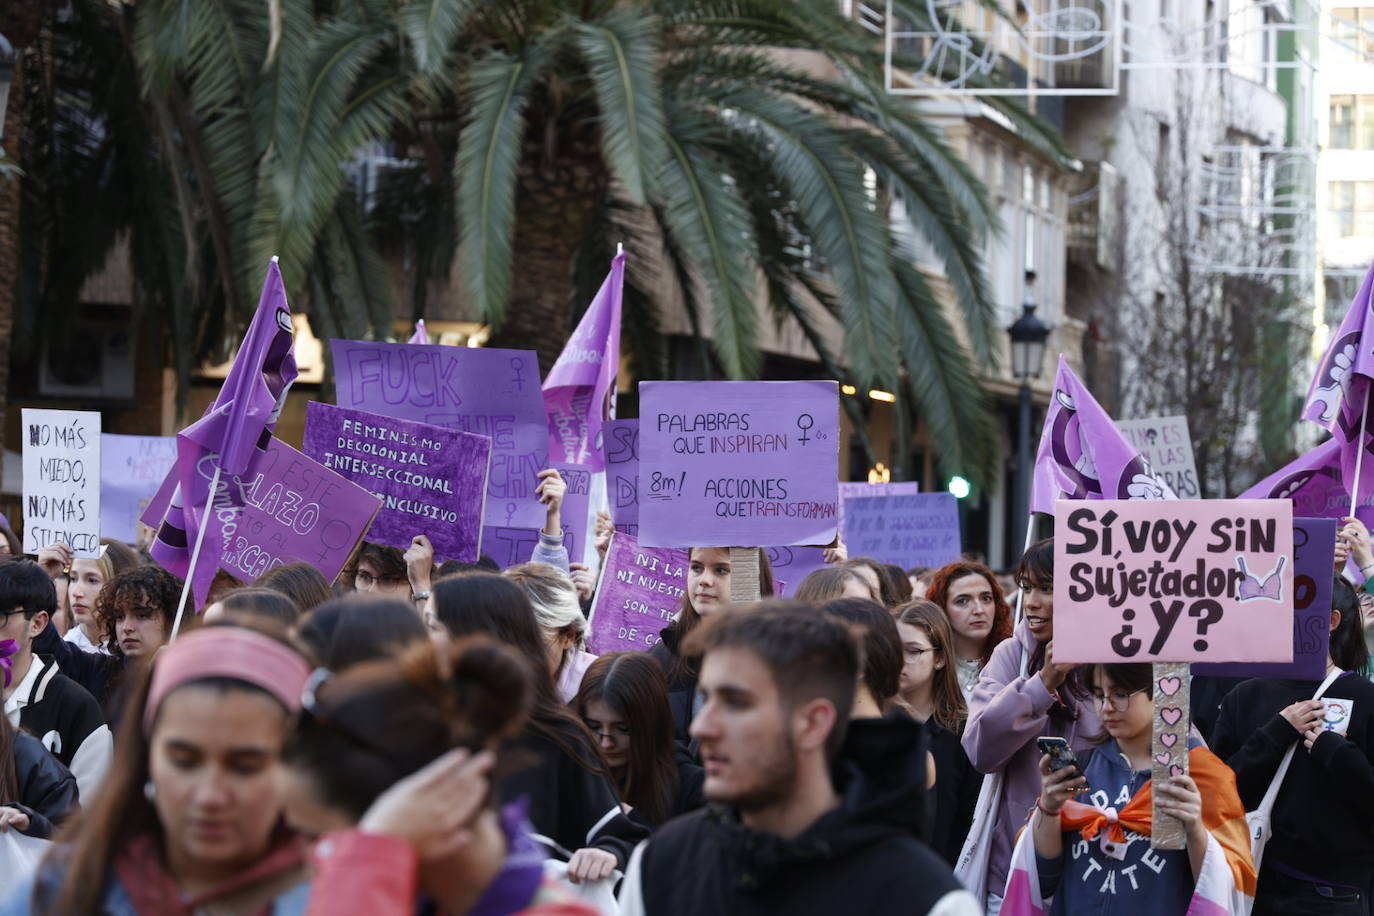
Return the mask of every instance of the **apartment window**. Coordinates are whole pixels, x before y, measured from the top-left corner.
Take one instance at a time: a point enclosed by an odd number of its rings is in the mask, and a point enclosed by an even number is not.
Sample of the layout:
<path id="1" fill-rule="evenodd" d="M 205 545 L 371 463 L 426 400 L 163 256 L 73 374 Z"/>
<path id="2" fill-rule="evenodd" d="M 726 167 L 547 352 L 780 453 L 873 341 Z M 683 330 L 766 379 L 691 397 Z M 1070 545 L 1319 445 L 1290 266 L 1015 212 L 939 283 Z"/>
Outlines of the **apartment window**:
<path id="1" fill-rule="evenodd" d="M 1329 184 L 1329 213 L 1330 227 L 1337 238 L 1374 237 L 1374 181 L 1334 181 Z"/>
<path id="2" fill-rule="evenodd" d="M 1334 149 L 1351 149 L 1374 150 L 1374 95 L 1334 95 L 1330 97 L 1329 120 L 1330 129 L 1329 146 Z"/>
<path id="3" fill-rule="evenodd" d="M 1159 199 L 1166 200 L 1170 195 L 1169 183 L 1170 179 L 1171 136 L 1170 125 L 1164 122 L 1160 122 L 1157 129 L 1156 192 Z"/>
<path id="4" fill-rule="evenodd" d="M 1347 63 L 1359 60 L 1369 60 L 1374 57 L 1374 7 L 1343 7 L 1333 9 L 1331 13 L 1330 33 L 1336 56 Z"/>

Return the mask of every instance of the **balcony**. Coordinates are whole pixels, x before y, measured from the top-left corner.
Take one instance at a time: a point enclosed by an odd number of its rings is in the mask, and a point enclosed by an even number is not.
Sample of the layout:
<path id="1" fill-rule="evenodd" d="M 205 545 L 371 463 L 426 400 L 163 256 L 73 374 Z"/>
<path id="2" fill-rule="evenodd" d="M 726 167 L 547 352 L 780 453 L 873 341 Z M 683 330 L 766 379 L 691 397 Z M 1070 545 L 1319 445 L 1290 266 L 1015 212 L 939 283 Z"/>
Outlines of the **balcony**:
<path id="1" fill-rule="evenodd" d="M 1068 261 L 1073 266 L 1095 268 L 1115 273 L 1120 269 L 1120 211 L 1122 188 L 1120 176 L 1109 162 L 1088 162 L 1070 186 L 1066 236 Z"/>

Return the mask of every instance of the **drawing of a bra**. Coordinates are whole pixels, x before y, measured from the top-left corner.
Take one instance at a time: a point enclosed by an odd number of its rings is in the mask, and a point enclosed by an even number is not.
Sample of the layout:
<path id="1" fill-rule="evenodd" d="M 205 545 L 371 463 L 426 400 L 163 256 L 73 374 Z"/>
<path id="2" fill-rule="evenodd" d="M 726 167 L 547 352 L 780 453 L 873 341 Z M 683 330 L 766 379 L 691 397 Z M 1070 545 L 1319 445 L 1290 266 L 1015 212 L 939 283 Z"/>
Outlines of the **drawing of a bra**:
<path id="1" fill-rule="evenodd" d="M 1282 571 L 1286 562 L 1286 556 L 1281 556 L 1276 566 L 1262 582 L 1248 572 L 1244 556 L 1236 556 L 1237 565 L 1243 577 L 1238 584 L 1238 599 L 1244 601 L 1262 598 L 1278 601 L 1282 599 Z"/>

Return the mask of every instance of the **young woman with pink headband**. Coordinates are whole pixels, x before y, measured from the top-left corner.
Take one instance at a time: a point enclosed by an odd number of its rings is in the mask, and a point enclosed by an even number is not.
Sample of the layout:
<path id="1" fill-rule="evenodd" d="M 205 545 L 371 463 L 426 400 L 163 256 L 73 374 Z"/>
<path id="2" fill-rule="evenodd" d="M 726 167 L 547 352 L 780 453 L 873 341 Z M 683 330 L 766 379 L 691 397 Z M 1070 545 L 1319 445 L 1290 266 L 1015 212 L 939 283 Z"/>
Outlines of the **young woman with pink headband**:
<path id="1" fill-rule="evenodd" d="M 277 776 L 280 755 L 309 674 L 307 663 L 288 645 L 258 631 L 234 625 L 211 625 L 187 634 L 155 656 L 150 677 L 143 678 L 130 696 L 112 767 L 100 794 L 71 824 L 69 845 L 58 844 L 39 867 L 37 878 L 18 887 L 0 913 L 152 913 L 189 916 L 194 913 L 245 914 L 303 912 L 308 896 L 303 843 L 284 825 Z"/>

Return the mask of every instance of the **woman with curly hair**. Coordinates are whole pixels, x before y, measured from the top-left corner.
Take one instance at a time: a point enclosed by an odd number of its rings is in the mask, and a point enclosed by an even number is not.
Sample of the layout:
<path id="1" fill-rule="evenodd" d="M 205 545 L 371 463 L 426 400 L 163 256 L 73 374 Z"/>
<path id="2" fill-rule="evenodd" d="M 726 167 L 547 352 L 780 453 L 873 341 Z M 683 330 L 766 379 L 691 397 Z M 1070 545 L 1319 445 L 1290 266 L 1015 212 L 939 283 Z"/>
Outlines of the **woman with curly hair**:
<path id="1" fill-rule="evenodd" d="M 954 631 L 953 656 L 960 685 L 966 701 L 970 698 L 982 670 L 991 658 L 994 649 L 1012 633 L 1011 611 L 995 574 L 983 564 L 969 561 L 959 561 L 940 568 L 933 575 L 925 598 L 944 610 Z"/>
<path id="2" fill-rule="evenodd" d="M 182 586 L 174 576 L 158 566 L 142 566 L 117 575 L 104 584 L 95 603 L 95 618 L 101 640 L 109 647 L 110 655 L 84 651 L 59 636 L 55 627 L 50 624 L 33 642 L 34 653 L 53 656 L 62 672 L 90 692 L 102 705 L 112 726 L 118 726 L 118 715 L 122 707 L 121 697 L 130 666 L 150 658 L 167 642 Z"/>

